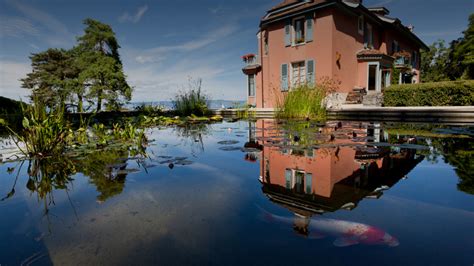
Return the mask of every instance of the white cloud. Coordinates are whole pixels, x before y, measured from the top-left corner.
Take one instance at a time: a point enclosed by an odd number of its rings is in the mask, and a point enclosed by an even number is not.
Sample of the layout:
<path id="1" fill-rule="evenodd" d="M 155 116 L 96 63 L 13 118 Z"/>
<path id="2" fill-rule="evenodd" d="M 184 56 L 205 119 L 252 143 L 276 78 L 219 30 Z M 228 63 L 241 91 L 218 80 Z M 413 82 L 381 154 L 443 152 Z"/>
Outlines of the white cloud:
<path id="1" fill-rule="evenodd" d="M 122 22 L 131 22 L 136 23 L 140 21 L 142 17 L 146 12 L 148 10 L 148 6 L 146 5 L 145 5 L 138 8 L 135 14 L 131 15 L 127 12 L 126 12 L 119 17 L 119 21 Z"/>
<path id="2" fill-rule="evenodd" d="M 22 3 L 17 1 L 8 1 L 8 3 L 14 7 L 19 11 L 26 17 L 37 23 L 36 25 L 46 28 L 47 32 L 43 32 L 39 37 L 51 45 L 58 46 L 71 46 L 75 40 L 75 36 L 69 32 L 66 26 L 60 21 L 51 15 L 46 12 L 28 5 Z"/>
<path id="3" fill-rule="evenodd" d="M 135 57 L 136 62 L 143 63 L 148 63 L 159 62 L 165 59 L 167 55 L 173 52 L 190 52 L 207 46 L 228 36 L 237 31 L 238 27 L 233 24 L 228 24 L 206 34 L 202 37 L 179 44 L 167 46 L 161 46 L 145 50 L 141 52 L 135 52 L 138 53 Z"/>
<path id="4" fill-rule="evenodd" d="M 37 50 L 41 49 L 40 48 L 40 47 L 32 43 L 30 43 L 29 46 L 34 49 Z"/>
<path id="5" fill-rule="evenodd" d="M 0 37 L 22 37 L 28 35 L 37 36 L 39 35 L 39 31 L 30 21 L 17 17 L 0 16 Z"/>
<path id="6" fill-rule="evenodd" d="M 0 95 L 8 98 L 17 99 L 21 98 L 25 99 L 29 94 L 28 90 L 21 88 L 21 84 L 20 79 L 25 77 L 27 73 L 31 72 L 31 66 L 27 63 L 18 62 L 7 60 L 0 60 Z"/>

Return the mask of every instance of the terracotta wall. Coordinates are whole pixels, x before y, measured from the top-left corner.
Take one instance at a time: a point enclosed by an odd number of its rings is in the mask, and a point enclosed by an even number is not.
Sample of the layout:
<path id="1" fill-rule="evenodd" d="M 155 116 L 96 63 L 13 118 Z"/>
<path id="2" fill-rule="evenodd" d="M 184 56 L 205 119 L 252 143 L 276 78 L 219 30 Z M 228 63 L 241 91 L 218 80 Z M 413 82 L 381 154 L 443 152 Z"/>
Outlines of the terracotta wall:
<path id="1" fill-rule="evenodd" d="M 344 13 L 338 10 L 334 10 L 333 16 L 334 22 L 334 31 L 333 36 L 334 52 L 332 58 L 333 79 L 341 81 L 340 92 L 351 92 L 355 86 L 364 87 L 366 85 L 361 83 L 362 80 L 366 80 L 366 63 L 365 68 L 358 63 L 357 57 L 357 53 L 363 49 L 364 49 L 364 36 L 358 33 L 358 16 Z M 337 64 L 337 55 L 340 54 L 340 65 Z M 363 74 L 363 79 L 359 76 Z"/>
<path id="2" fill-rule="evenodd" d="M 270 108 L 276 107 L 276 99 L 285 95 L 281 91 L 280 83 L 281 75 L 281 65 L 285 63 L 290 65 L 292 62 L 305 61 L 311 59 L 315 61 L 315 65 L 316 81 L 326 76 L 331 78 L 332 74 L 332 68 L 330 67 L 332 59 L 333 44 L 332 46 L 333 24 L 332 13 L 329 9 L 316 13 L 316 19 L 314 24 L 313 41 L 302 45 L 286 47 L 284 40 L 284 22 L 276 23 L 267 28 L 269 41 L 269 52 L 268 56 L 263 56 L 263 60 L 262 64 L 263 74 L 264 102 L 265 107 Z"/>
<path id="3" fill-rule="evenodd" d="M 256 99 L 249 99 L 249 101 L 256 102 L 257 107 L 275 108 L 277 104 L 277 99 L 282 99 L 286 93 L 281 91 L 280 81 L 281 77 L 281 65 L 285 63 L 289 65 L 289 74 L 291 70 L 291 63 L 311 59 L 315 61 L 316 82 L 329 78 L 339 83 L 339 92 L 350 92 L 356 87 L 367 87 L 367 62 L 358 62 L 356 54 L 364 48 L 364 36 L 358 33 L 358 15 L 335 8 L 328 8 L 315 12 L 313 41 L 301 45 L 285 47 L 284 28 L 285 22 L 274 23 L 262 30 L 261 38 L 258 39 L 259 47 L 259 54 L 262 70 L 258 75 Z M 373 30 L 374 48 L 386 53 L 391 54 L 392 39 L 397 40 L 402 50 L 410 52 L 419 48 L 393 29 L 386 29 L 366 18 L 365 23 L 371 23 Z M 268 35 L 268 55 L 263 52 L 264 35 Z M 419 71 L 415 70 L 418 74 L 415 79 L 419 79 Z M 337 59 L 340 58 L 338 65 Z"/>

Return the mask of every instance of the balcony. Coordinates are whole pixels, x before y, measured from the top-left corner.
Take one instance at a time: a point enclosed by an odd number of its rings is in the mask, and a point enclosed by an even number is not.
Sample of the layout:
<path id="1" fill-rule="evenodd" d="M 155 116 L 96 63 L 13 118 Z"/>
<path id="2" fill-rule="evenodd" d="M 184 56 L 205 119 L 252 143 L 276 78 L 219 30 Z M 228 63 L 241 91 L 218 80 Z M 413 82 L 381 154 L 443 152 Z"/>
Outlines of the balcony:
<path id="1" fill-rule="evenodd" d="M 242 70 L 244 74 L 249 75 L 255 74 L 259 72 L 261 70 L 261 66 L 260 62 L 258 58 L 255 54 L 248 54 L 241 57 L 246 65 Z"/>
<path id="2" fill-rule="evenodd" d="M 396 68 L 407 69 L 411 68 L 411 55 L 407 52 L 401 51 L 403 52 L 398 52 L 393 55 L 394 59 L 395 57 L 394 63 L 394 67 Z"/>

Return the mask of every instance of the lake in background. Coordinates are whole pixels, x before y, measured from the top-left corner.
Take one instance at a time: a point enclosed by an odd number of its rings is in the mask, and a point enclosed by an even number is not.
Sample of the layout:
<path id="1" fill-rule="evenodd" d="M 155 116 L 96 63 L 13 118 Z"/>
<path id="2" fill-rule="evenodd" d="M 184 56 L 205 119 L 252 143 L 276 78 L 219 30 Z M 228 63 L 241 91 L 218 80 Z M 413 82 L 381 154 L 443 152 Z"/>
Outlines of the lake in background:
<path id="1" fill-rule="evenodd" d="M 146 157 L 131 154 L 126 150 L 95 150 L 82 157 L 58 160 L 4 163 L 0 167 L 0 265 L 36 264 L 111 265 L 150 264 L 173 265 L 305 265 L 472 265 L 474 261 L 474 176 L 474 129 L 470 127 L 431 125 L 387 124 L 363 122 L 328 122 L 322 125 L 307 122 L 279 124 L 271 120 L 243 121 L 181 127 L 153 128 L 146 130 L 151 141 Z"/>

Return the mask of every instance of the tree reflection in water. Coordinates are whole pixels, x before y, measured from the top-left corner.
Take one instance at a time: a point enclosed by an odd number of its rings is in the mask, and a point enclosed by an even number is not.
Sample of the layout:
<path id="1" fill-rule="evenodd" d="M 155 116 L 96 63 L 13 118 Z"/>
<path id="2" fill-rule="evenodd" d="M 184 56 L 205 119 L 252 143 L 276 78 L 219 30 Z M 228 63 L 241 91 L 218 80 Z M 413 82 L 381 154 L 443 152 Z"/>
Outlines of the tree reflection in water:
<path id="1" fill-rule="evenodd" d="M 74 177 L 78 172 L 89 177 L 91 183 L 95 185 L 97 190 L 100 194 L 97 197 L 98 202 L 103 202 L 112 197 L 122 193 L 127 175 L 132 172 L 138 171 L 140 169 L 127 169 L 127 162 L 130 160 L 135 160 L 139 166 L 140 162 L 146 158 L 146 151 L 144 146 L 138 148 L 127 145 L 120 146 L 116 144 L 114 147 L 101 149 L 92 151 L 87 151 L 84 155 L 72 157 L 61 155 L 19 162 L 15 168 L 8 169 L 9 172 L 16 171 L 16 177 L 11 191 L 1 200 L 4 201 L 14 196 L 18 178 L 25 163 L 28 163 L 26 188 L 38 198 L 38 201 L 43 201 L 44 205 L 44 214 L 49 218 L 49 207 L 55 204 L 54 195 L 54 191 L 64 190 L 75 213 L 75 208 L 69 198 L 69 192 L 73 185 Z"/>
<path id="2" fill-rule="evenodd" d="M 191 124 L 187 124 L 176 126 L 174 129 L 176 136 L 181 139 L 182 144 L 190 146 L 191 150 L 191 154 L 195 157 L 199 154 L 204 152 L 204 146 L 203 137 L 207 136 L 210 132 L 210 125 L 205 123 L 193 123 Z"/>
<path id="3" fill-rule="evenodd" d="M 474 195 L 474 138 L 444 138 L 442 139 L 433 139 L 432 142 L 433 147 L 438 150 L 443 154 L 444 161 L 454 167 L 456 173 L 459 178 L 458 189 L 461 191 Z"/>

